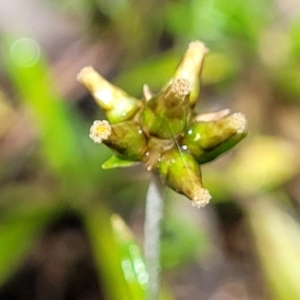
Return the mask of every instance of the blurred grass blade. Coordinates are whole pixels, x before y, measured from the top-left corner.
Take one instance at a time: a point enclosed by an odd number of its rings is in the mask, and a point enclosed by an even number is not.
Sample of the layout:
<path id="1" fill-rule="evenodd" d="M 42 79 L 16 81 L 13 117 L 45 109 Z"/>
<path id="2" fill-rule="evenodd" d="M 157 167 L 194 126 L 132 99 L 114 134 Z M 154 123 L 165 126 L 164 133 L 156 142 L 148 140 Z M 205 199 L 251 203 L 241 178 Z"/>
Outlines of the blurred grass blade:
<path id="1" fill-rule="evenodd" d="M 114 237 L 114 233 L 113 233 L 108 212 L 104 206 L 100 206 L 85 212 L 84 219 L 87 230 L 93 251 L 96 264 L 101 282 L 104 286 L 105 297 L 109 300 L 115 300 L 142 299 L 132 295 L 132 294 L 123 274 L 121 266 L 121 255 Z"/>
<path id="2" fill-rule="evenodd" d="M 235 193 L 239 192 L 240 193 L 246 195 L 263 191 L 273 189 L 283 184 L 297 174 L 299 167 L 297 147 L 292 143 L 286 139 L 274 136 L 260 136 L 256 136 L 248 139 L 240 146 L 239 151 L 227 170 L 226 183 L 232 190 Z"/>
<path id="3" fill-rule="evenodd" d="M 121 218 L 115 215 L 110 219 L 108 212 L 104 207 L 100 207 L 86 212 L 84 217 L 86 226 L 94 254 L 100 278 L 104 288 L 107 299 L 112 300 L 144 300 L 146 290 L 145 290 L 148 277 L 142 253 L 133 236 L 129 229 Z M 161 300 L 174 300 L 167 288 L 163 285 L 161 295 Z"/>
<path id="4" fill-rule="evenodd" d="M 66 103 L 57 97 L 57 95 L 53 92 L 54 88 L 48 73 L 48 68 L 42 55 L 41 50 L 37 42 L 30 38 L 23 37 L 14 39 L 10 37 L 5 37 L 2 44 L 3 62 L 8 76 L 17 89 L 21 99 L 31 114 L 41 139 L 41 144 L 46 162 L 60 173 L 66 168 L 76 165 L 79 158 L 79 149 L 75 131 L 71 121 L 70 115 L 66 107 Z"/>
<path id="5" fill-rule="evenodd" d="M 129 229 L 121 218 L 117 215 L 113 215 L 111 219 L 112 223 L 112 227 L 116 241 L 118 247 L 121 255 L 121 263 L 123 272 L 130 290 L 132 294 L 132 298 L 137 300 L 144 299 L 148 280 L 148 275 L 144 261 L 139 247 L 136 243 Z"/>
<path id="6" fill-rule="evenodd" d="M 289 215 L 278 207 L 275 203 L 276 200 L 270 196 L 265 196 L 257 199 L 252 203 L 248 211 L 248 215 L 261 265 L 266 279 L 269 284 L 269 289 L 275 298 L 271 299 L 286 300 L 286 299 L 293 300 L 300 299 L 300 287 L 299 283 L 300 273 L 300 225 Z"/>
<path id="7" fill-rule="evenodd" d="M 122 219 L 117 215 L 113 215 L 111 218 L 112 227 L 116 242 L 118 247 L 121 254 L 121 263 L 125 278 L 128 285 L 132 294 L 132 299 L 143 300 L 146 296 L 146 290 L 148 277 L 148 273 L 146 269 L 146 265 L 141 251 L 132 234 L 130 230 Z M 166 286 L 163 284 L 161 291 L 160 300 L 172 300 L 174 299 Z"/>
<path id="8" fill-rule="evenodd" d="M 18 210 L 14 210 L 10 213 L 6 213 L 5 216 L 1 216 L 0 227 L 0 287 L 18 267 L 22 260 L 29 250 L 32 245 L 34 240 L 47 223 L 54 217 L 57 212 L 56 207 L 42 206 L 34 206 L 30 205 L 27 209 Z"/>

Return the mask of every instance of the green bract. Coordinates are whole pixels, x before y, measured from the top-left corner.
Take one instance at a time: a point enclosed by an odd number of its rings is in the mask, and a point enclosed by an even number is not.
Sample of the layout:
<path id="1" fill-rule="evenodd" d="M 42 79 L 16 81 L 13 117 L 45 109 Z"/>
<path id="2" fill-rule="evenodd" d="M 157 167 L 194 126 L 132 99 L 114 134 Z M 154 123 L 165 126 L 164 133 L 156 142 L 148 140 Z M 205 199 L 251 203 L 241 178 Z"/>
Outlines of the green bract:
<path id="1" fill-rule="evenodd" d="M 90 131 L 90 137 L 97 143 L 104 143 L 116 153 L 102 165 L 105 169 L 128 166 L 138 163 L 143 163 L 147 171 L 153 170 L 158 172 L 165 183 L 174 190 L 187 196 L 195 206 L 201 207 L 207 204 L 211 197 L 209 193 L 202 185 L 200 165 L 212 160 L 231 148 L 246 136 L 246 120 L 244 115 L 240 113 L 230 114 L 230 110 L 224 110 L 217 112 L 205 114 L 196 114 L 194 108 L 200 89 L 200 76 L 203 64 L 203 60 L 207 50 L 203 43 L 197 41 L 190 44 L 174 74 L 159 94 L 153 95 L 146 84 L 143 90 L 143 99 L 139 100 L 132 97 L 122 90 L 109 83 L 91 67 L 86 67 L 78 74 L 78 80 L 87 88 L 101 108 L 105 111 L 108 121 L 94 121 Z"/>

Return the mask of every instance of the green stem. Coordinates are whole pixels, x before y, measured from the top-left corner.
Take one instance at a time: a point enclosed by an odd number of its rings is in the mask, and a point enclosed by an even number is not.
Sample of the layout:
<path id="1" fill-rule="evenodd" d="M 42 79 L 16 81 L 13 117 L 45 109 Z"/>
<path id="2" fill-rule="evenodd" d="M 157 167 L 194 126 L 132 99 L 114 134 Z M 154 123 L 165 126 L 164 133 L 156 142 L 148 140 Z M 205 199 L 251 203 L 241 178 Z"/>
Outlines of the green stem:
<path id="1" fill-rule="evenodd" d="M 160 292 L 160 223 L 162 218 L 163 210 L 163 185 L 160 180 L 160 179 L 156 174 L 152 174 L 151 179 L 146 198 L 145 219 L 145 224 L 144 233 L 145 239 L 144 243 L 145 253 L 145 258 L 149 276 L 147 296 L 146 300 L 158 300 Z"/>

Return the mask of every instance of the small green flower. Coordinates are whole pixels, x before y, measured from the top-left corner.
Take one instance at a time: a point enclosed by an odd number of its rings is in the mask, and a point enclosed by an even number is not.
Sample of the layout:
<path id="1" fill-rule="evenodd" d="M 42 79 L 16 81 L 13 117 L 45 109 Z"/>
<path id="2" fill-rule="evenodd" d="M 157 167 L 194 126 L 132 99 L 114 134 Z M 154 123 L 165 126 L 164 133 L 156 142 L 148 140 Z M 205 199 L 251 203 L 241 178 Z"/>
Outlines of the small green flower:
<path id="1" fill-rule="evenodd" d="M 189 198 L 194 206 L 203 207 L 208 203 L 211 197 L 208 191 L 204 188 L 202 183 L 200 165 L 212 160 L 233 147 L 247 135 L 247 122 L 245 116 L 241 113 L 231 113 L 228 109 L 216 112 L 203 114 L 196 114 L 194 108 L 200 89 L 200 78 L 204 57 L 207 51 L 203 43 L 196 41 L 190 44 L 173 76 L 158 94 L 153 95 L 146 84 L 143 90 L 144 95 L 142 100 L 136 99 L 108 82 L 91 67 L 86 67 L 78 74 L 78 80 L 87 88 L 101 108 L 105 111 L 108 121 L 94 121 L 90 131 L 90 137 L 96 143 L 103 143 L 116 153 L 101 167 L 106 169 L 118 167 L 130 166 L 137 163 L 142 163 L 148 171 L 158 171 L 163 182 L 176 191 L 183 194 Z"/>
<path id="2" fill-rule="evenodd" d="M 231 148 L 246 136 L 246 117 L 241 113 L 234 113 L 234 114 L 223 117 L 219 119 L 214 117 L 214 120 L 209 120 L 201 121 L 200 117 L 197 119 L 186 129 L 182 143 L 184 148 L 188 148 L 190 152 L 200 164 L 202 164 L 210 161 Z"/>
<path id="3" fill-rule="evenodd" d="M 96 120 L 93 124 L 90 129 L 90 137 L 94 142 L 99 143 L 104 143 L 118 154 L 122 158 L 128 160 L 137 161 L 141 161 L 144 155 L 147 150 L 147 140 L 140 126 L 137 122 L 131 121 L 119 122 L 121 123 L 110 125 L 108 121 L 104 120 L 102 121 Z"/>
<path id="4" fill-rule="evenodd" d="M 177 78 L 170 82 L 170 83 L 166 89 L 146 102 L 144 108 L 141 113 L 140 121 L 146 134 L 150 136 L 155 136 L 162 139 L 172 138 L 182 132 L 186 126 L 189 118 L 190 110 L 189 97 L 192 87 L 189 81 L 183 78 Z"/>
<path id="5" fill-rule="evenodd" d="M 211 197 L 207 189 L 203 187 L 201 176 L 201 172 L 198 164 L 194 157 L 188 152 L 183 152 L 178 149 L 173 148 L 162 155 L 158 168 L 160 174 L 163 181 L 176 191 L 185 195 L 192 200 L 192 205 L 199 207 L 205 206 L 209 201 Z"/>

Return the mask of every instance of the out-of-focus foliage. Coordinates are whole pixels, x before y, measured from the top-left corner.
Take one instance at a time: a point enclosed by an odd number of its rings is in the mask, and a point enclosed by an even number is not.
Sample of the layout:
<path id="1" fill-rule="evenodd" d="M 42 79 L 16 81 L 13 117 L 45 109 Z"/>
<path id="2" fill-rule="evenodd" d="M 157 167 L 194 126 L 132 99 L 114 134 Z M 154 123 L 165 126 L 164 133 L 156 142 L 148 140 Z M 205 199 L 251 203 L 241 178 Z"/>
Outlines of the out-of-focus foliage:
<path id="1" fill-rule="evenodd" d="M 107 299 L 140 299 L 144 286 L 138 279 L 139 273 L 126 273 L 122 268 L 121 261 L 135 269 L 137 260 L 143 266 L 139 251 L 134 241 L 111 225 L 110 214 L 115 210 L 133 225 L 135 232 L 140 232 L 139 212 L 143 202 L 143 172 L 102 171 L 101 166 L 109 154 L 105 148 L 95 147 L 88 137 L 88 128 L 97 111 L 91 112 L 91 105 L 76 82 L 76 73 L 85 65 L 92 65 L 119 86 L 138 97 L 144 82 L 154 91 L 158 91 L 174 70 L 179 58 L 191 40 L 202 40 L 210 50 L 204 65 L 200 108 L 207 111 L 228 107 L 243 112 L 249 120 L 250 136 L 236 149 L 234 154 L 224 156 L 218 162 L 205 166 L 204 184 L 212 191 L 213 199 L 209 207 L 192 217 L 187 202 L 172 214 L 172 198 L 166 202 L 166 225 L 163 234 L 162 265 L 168 269 L 167 278 L 178 299 L 206 299 L 226 294 L 231 296 L 246 288 L 247 293 L 235 299 L 300 299 L 300 293 L 297 283 L 300 271 L 300 259 L 298 254 L 300 193 L 299 189 L 300 91 L 300 9 L 298 2 L 235 0 L 191 1 L 73 1 L 14 1 L 3 0 L 0 5 L 1 58 L 0 67 L 0 286 L 5 287 L 22 266 L 28 255 L 46 234 L 48 227 L 70 210 L 77 214 L 88 237 L 100 282 Z M 174 284 L 184 277 L 186 262 L 195 263 L 188 270 L 188 283 Z M 259 266 L 245 270 L 247 264 L 254 255 Z M 239 227 L 241 215 L 246 231 L 236 237 Z M 232 250 L 235 244 L 241 245 L 237 252 Z M 132 257 L 132 249 L 136 249 L 137 258 Z M 227 288 L 230 280 L 234 282 L 233 288 Z M 11 3 L 15 6 L 13 10 L 6 9 Z M 230 226 L 238 226 L 228 233 Z M 252 278 L 260 278 L 253 285 Z M 242 213 L 236 214 L 236 205 Z M 231 271 L 244 270 L 245 274 Z M 168 294 L 164 299 L 173 299 Z M 197 218 L 204 222 L 196 223 Z"/>
<path id="2" fill-rule="evenodd" d="M 102 173 L 97 161 L 104 157 L 105 151 L 93 157 L 89 147 L 85 147 L 85 136 L 81 128 L 84 124 L 77 114 L 68 108 L 65 102 L 54 95 L 51 82 L 48 78 L 47 69 L 41 58 L 37 45 L 34 40 L 22 38 L 13 40 L 7 39 L 2 49 L 7 72 L 12 82 L 20 93 L 22 104 L 29 109 L 30 117 L 38 132 L 42 160 L 39 165 L 48 173 L 41 181 L 37 187 L 29 181 L 27 188 L 23 188 L 19 193 L 10 191 L 9 186 L 3 189 L 1 203 L 4 207 L 0 228 L 1 258 L 0 278 L 2 284 L 16 268 L 17 264 L 33 244 L 34 239 L 49 222 L 65 210 L 71 208 L 83 217 L 86 222 L 87 230 L 91 239 L 96 262 L 107 260 L 104 264 L 99 262 L 99 269 L 103 277 L 107 299 L 140 299 L 141 284 L 136 280 L 136 285 L 129 289 L 121 268 L 121 261 L 118 247 L 111 231 L 109 215 L 101 205 L 103 201 L 96 188 Z M 17 192 L 20 187 L 15 182 L 13 189 Z M 21 209 L 11 207 L 21 204 Z M 25 207 L 21 201 L 26 202 L 29 207 Z M 44 180 L 46 186 L 42 185 Z M 34 198 L 37 202 L 30 200 Z"/>
<path id="3" fill-rule="evenodd" d="M 297 280 L 300 270 L 298 267 L 300 260 L 300 256 L 298 251 L 300 244 L 300 228 L 299 223 L 294 220 L 292 216 L 276 203 L 278 200 L 276 196 L 267 195 L 253 199 L 254 204 L 250 207 L 248 217 L 254 236 L 257 249 L 261 262 L 262 267 L 267 279 L 267 281 L 275 299 L 298 299 L 300 292 L 299 286 Z"/>
<path id="4" fill-rule="evenodd" d="M 1 247 L 0 250 L 0 286 L 7 280 L 18 267 L 24 257 L 25 254 L 30 248 L 34 242 L 37 235 L 40 231 L 53 217 L 59 213 L 58 209 L 47 199 L 49 203 L 42 205 L 36 205 L 30 202 L 31 206 L 28 208 L 21 205 L 21 210 L 19 207 L 13 210 L 12 209 L 5 211 L 1 217 L 0 232 Z M 16 191 L 10 193 L 15 197 L 10 196 L 13 202 L 18 197 L 24 197 L 24 193 L 30 197 L 34 197 L 39 196 L 44 197 L 44 195 L 36 195 L 31 188 L 13 187 Z M 11 192 L 7 188 L 6 193 Z M 5 194 L 1 196 L 5 199 Z"/>
<path id="5" fill-rule="evenodd" d="M 195 259 L 197 256 L 202 257 L 206 255 L 209 251 L 209 243 L 208 232 L 204 229 L 199 228 L 196 218 L 192 218 L 190 214 L 181 214 L 181 204 L 180 206 L 181 197 L 173 192 L 170 192 L 167 198 L 171 203 L 166 212 L 166 217 L 162 225 L 161 259 L 161 265 L 164 270 L 171 270 Z"/>

